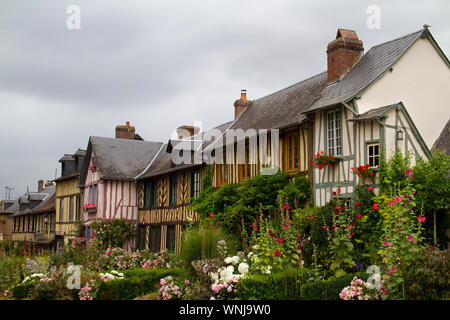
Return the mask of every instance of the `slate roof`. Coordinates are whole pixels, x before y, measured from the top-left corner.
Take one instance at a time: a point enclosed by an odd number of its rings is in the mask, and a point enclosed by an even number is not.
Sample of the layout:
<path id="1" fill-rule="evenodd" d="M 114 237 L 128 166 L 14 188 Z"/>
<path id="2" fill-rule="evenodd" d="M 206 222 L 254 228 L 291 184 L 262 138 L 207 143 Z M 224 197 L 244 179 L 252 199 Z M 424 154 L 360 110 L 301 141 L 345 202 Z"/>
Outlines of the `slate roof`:
<path id="1" fill-rule="evenodd" d="M 89 142 L 88 151 L 90 148 L 95 158 L 96 171 L 101 179 L 118 180 L 131 180 L 145 169 L 150 159 L 154 157 L 163 144 L 160 142 L 155 142 L 135 140 L 110 138 L 91 136 Z M 86 165 L 83 165 L 83 173 L 85 170 Z"/>
<path id="2" fill-rule="evenodd" d="M 51 211 L 55 209 L 55 202 L 56 198 L 52 196 L 54 196 L 56 192 L 56 185 L 54 184 L 44 188 L 39 192 L 29 192 L 20 197 L 19 201 L 23 204 L 24 203 L 29 205 L 21 210 L 20 209 L 20 203 L 18 202 L 17 206 L 17 210 L 15 210 L 11 217 L 25 215 L 25 214 L 46 212 Z M 33 204 L 29 200 L 42 201 L 32 209 L 29 207 Z"/>
<path id="3" fill-rule="evenodd" d="M 202 137 L 205 132 L 201 132 L 196 135 L 180 140 L 169 140 L 169 142 L 163 145 L 160 151 L 144 171 L 135 178 L 139 179 L 143 179 L 165 174 L 184 169 L 196 167 L 200 166 L 202 164 L 194 164 L 193 162 L 194 153 L 201 152 L 200 147 L 205 147 L 214 142 L 215 141 L 202 141 Z M 171 149 L 176 148 L 177 144 L 181 142 L 188 142 L 192 141 L 191 156 L 191 164 L 185 164 L 175 165 L 172 161 Z M 231 121 L 222 124 L 214 128 L 223 133 L 233 122 Z"/>
<path id="4" fill-rule="evenodd" d="M 373 120 L 381 118 L 384 114 L 394 107 L 398 105 L 400 103 L 395 103 L 397 104 L 392 104 L 387 106 L 371 109 L 364 113 L 359 115 L 357 117 L 347 120 L 350 121 L 362 121 Z"/>
<path id="5" fill-rule="evenodd" d="M 449 119 L 446 125 L 433 145 L 432 150 L 436 149 L 440 150 L 444 152 L 448 155 L 450 156 L 450 119 Z"/>
<path id="6" fill-rule="evenodd" d="M 19 203 L 18 200 L 15 200 L 12 205 L 0 213 L 11 214 L 12 214 L 18 211 L 19 207 Z"/>
<path id="7" fill-rule="evenodd" d="M 374 46 L 365 54 L 359 60 L 349 71 L 343 78 L 336 82 L 329 85 L 322 91 L 321 96 L 306 112 L 309 112 L 350 100 L 374 81 L 393 65 L 416 40 L 423 35 L 430 35 L 427 29 L 420 30 L 390 41 Z"/>
<path id="8" fill-rule="evenodd" d="M 54 212 L 56 209 L 56 192 L 52 192 L 54 193 L 49 197 L 47 198 L 40 204 L 30 211 L 33 213 L 37 213 Z"/>
<path id="9" fill-rule="evenodd" d="M 231 129 L 262 129 L 281 128 L 300 123 L 307 117 L 301 113 L 310 108 L 316 100 L 320 98 L 320 94 L 327 84 L 327 71 L 304 80 L 286 88 L 273 93 L 262 98 L 254 100 L 240 115 L 231 127 Z"/>

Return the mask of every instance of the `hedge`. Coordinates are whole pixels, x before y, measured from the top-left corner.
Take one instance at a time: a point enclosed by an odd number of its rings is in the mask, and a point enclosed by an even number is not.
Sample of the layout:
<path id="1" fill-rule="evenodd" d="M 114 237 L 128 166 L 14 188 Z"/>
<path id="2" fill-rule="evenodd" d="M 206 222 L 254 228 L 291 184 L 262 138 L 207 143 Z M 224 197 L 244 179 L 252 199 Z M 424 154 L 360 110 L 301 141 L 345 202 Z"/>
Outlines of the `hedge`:
<path id="1" fill-rule="evenodd" d="M 309 270 L 305 269 L 300 269 L 288 270 L 290 269 L 284 271 L 267 275 L 253 275 L 242 279 L 238 282 L 237 289 L 238 298 L 242 300 L 297 300 L 301 298 L 300 293 L 300 288 L 303 283 L 305 283 L 309 273 Z"/>
<path id="2" fill-rule="evenodd" d="M 365 281 L 369 276 L 367 273 L 361 272 L 353 274 L 349 274 L 336 279 L 321 280 L 313 282 L 306 282 L 309 277 L 309 270 L 303 269 L 301 272 L 293 270 L 287 270 L 278 273 L 267 275 L 255 275 L 241 279 L 238 283 L 237 289 L 238 298 L 242 300 L 339 300 L 339 294 L 345 286 L 349 286 L 351 281 L 355 276 Z"/>
<path id="3" fill-rule="evenodd" d="M 177 268 L 172 269 L 137 269 L 124 271 L 124 279 L 106 282 L 102 282 L 99 286 L 95 298 L 99 300 L 126 300 L 147 294 L 154 291 L 159 287 L 159 281 L 160 279 L 170 275 L 175 276 L 182 274 L 182 270 Z"/>
<path id="4" fill-rule="evenodd" d="M 348 274 L 339 278 L 335 279 L 322 280 L 305 284 L 301 286 L 300 291 L 300 295 L 303 300 L 340 300 L 339 295 L 343 288 L 347 287 L 355 276 L 365 281 L 369 278 L 369 274 L 362 272 L 358 272 L 360 273 Z"/>

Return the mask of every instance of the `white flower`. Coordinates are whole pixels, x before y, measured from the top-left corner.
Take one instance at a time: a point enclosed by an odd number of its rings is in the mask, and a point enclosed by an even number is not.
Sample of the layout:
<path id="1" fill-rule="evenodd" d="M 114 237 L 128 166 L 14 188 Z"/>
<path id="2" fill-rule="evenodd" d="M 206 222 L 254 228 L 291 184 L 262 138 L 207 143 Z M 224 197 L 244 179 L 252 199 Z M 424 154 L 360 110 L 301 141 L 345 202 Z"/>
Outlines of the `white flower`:
<path id="1" fill-rule="evenodd" d="M 228 257 L 224 259 L 224 262 L 227 264 L 233 263 L 231 262 L 233 261 L 231 257 Z"/>
<path id="2" fill-rule="evenodd" d="M 248 264 L 244 263 L 240 263 L 238 268 L 238 272 L 243 275 L 245 275 L 247 272 L 248 274 L 249 268 Z"/>
<path id="3" fill-rule="evenodd" d="M 124 277 L 124 274 L 122 273 L 118 273 L 119 278 L 120 277 Z"/>
<path id="4" fill-rule="evenodd" d="M 210 276 L 213 281 L 218 281 L 219 275 L 218 273 L 210 273 Z"/>

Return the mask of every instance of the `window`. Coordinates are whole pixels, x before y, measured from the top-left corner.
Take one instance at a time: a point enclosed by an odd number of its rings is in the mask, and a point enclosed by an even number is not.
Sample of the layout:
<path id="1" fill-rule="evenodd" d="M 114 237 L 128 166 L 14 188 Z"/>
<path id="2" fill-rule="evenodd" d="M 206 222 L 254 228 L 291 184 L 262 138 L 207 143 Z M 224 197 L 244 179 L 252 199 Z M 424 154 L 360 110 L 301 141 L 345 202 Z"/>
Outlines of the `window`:
<path id="1" fill-rule="evenodd" d="M 160 251 L 161 233 L 161 227 L 159 226 L 151 226 L 150 229 L 150 235 L 149 247 L 150 251 L 154 252 L 158 252 Z"/>
<path id="2" fill-rule="evenodd" d="M 97 195 L 98 185 L 96 184 L 92 184 L 94 185 L 89 186 L 89 204 L 92 204 L 97 205 Z"/>
<path id="3" fill-rule="evenodd" d="M 379 144 L 371 144 L 373 145 L 368 145 L 368 163 L 370 166 L 377 167 L 379 166 Z"/>
<path id="4" fill-rule="evenodd" d="M 74 197 L 70 197 L 69 200 L 69 221 L 73 221 L 74 215 Z"/>
<path id="5" fill-rule="evenodd" d="M 285 167 L 285 171 L 289 172 L 296 171 L 299 169 L 299 136 L 297 132 L 285 135 L 284 144 L 284 151 Z"/>
<path id="6" fill-rule="evenodd" d="M 217 164 L 215 165 L 216 171 L 216 182 L 217 187 L 218 187 L 222 186 L 225 182 L 225 179 L 224 174 L 226 170 L 224 164 Z"/>
<path id="7" fill-rule="evenodd" d="M 157 183 L 154 179 L 151 183 L 151 206 L 152 208 L 156 208 L 157 206 L 157 198 L 158 194 Z"/>
<path id="8" fill-rule="evenodd" d="M 327 113 L 327 138 L 328 154 L 335 156 L 342 156 L 341 139 L 341 111 L 333 111 Z"/>
<path id="9" fill-rule="evenodd" d="M 22 232 L 25 232 L 25 216 L 22 216 Z"/>
<path id="10" fill-rule="evenodd" d="M 196 198 L 199 196 L 200 188 L 200 172 L 197 170 L 191 172 L 191 197 Z"/>
<path id="11" fill-rule="evenodd" d="M 26 217 L 27 223 L 27 232 L 30 232 L 31 230 L 31 217 L 29 216 Z"/>
<path id="12" fill-rule="evenodd" d="M 175 206 L 176 204 L 176 196 L 177 182 L 176 175 L 172 175 L 171 177 L 170 175 L 170 190 L 169 205 L 171 206 Z"/>
<path id="13" fill-rule="evenodd" d="M 55 222 L 54 224 L 55 217 L 54 215 L 50 215 L 50 231 L 52 234 L 55 230 Z"/>
<path id="14" fill-rule="evenodd" d="M 96 184 L 94 184 L 93 189 L 93 204 L 96 205 L 97 205 L 97 189 L 98 185 Z"/>
<path id="15" fill-rule="evenodd" d="M 91 229 L 88 225 L 88 227 L 86 227 L 85 233 L 86 239 L 88 239 L 89 241 L 90 237 L 90 233 Z"/>
<path id="16" fill-rule="evenodd" d="M 64 219 L 64 198 L 60 198 L 59 215 L 59 221 L 61 221 L 61 223 Z"/>
<path id="17" fill-rule="evenodd" d="M 175 225 L 170 225 L 168 226 L 167 227 L 167 240 L 166 238 L 167 250 L 170 252 L 174 252 L 175 250 Z"/>
<path id="18" fill-rule="evenodd" d="M 143 207 L 145 208 L 149 208 L 150 206 L 150 184 L 149 182 L 145 182 L 144 185 L 144 200 Z"/>
<path id="19" fill-rule="evenodd" d="M 139 250 L 145 250 L 146 248 L 146 226 L 144 225 L 140 225 L 139 228 Z"/>
<path id="20" fill-rule="evenodd" d="M 245 145 L 244 164 L 239 164 L 239 175 L 240 181 L 242 181 L 246 179 L 250 176 L 250 171 L 249 152 L 249 144 L 247 144 Z"/>
<path id="21" fill-rule="evenodd" d="M 81 217 L 80 215 L 81 213 L 81 200 L 80 196 L 76 196 L 76 221 L 80 221 Z"/>

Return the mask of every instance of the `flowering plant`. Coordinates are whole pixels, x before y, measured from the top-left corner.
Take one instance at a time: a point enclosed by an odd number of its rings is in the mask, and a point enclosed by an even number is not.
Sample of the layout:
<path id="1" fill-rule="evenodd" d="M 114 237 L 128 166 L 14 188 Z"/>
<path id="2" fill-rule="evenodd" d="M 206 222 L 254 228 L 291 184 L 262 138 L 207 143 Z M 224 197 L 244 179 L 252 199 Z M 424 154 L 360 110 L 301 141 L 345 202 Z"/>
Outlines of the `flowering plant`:
<path id="1" fill-rule="evenodd" d="M 351 169 L 354 174 L 358 175 L 358 177 L 363 179 L 363 181 L 366 181 L 368 177 L 373 178 L 375 174 L 375 173 L 374 169 L 367 164 L 366 165 L 362 165 L 355 168 L 353 166 Z"/>
<path id="2" fill-rule="evenodd" d="M 410 190 L 408 192 L 394 196 L 391 200 L 384 197 L 379 197 L 378 202 L 379 211 L 383 217 L 383 236 L 380 250 L 378 252 L 382 257 L 384 276 L 388 290 L 392 298 L 396 295 L 400 295 L 399 290 L 403 286 L 402 294 L 404 297 L 404 276 L 408 271 L 409 267 L 415 260 L 420 249 L 423 238 L 421 235 L 422 225 L 424 218 L 420 215 L 417 217 L 413 210 L 415 206 L 414 192 Z"/>
<path id="3" fill-rule="evenodd" d="M 349 286 L 345 287 L 338 296 L 343 300 L 369 300 L 373 299 L 378 300 L 380 295 L 382 292 L 374 288 L 368 283 L 356 277 L 354 277 Z"/>
<path id="4" fill-rule="evenodd" d="M 95 204 L 86 204 L 82 206 L 82 210 L 85 212 L 89 212 L 94 213 L 96 212 L 97 208 Z"/>
<path id="5" fill-rule="evenodd" d="M 178 300 L 182 299 L 185 288 L 182 286 L 176 284 L 172 276 L 167 276 L 167 277 L 160 279 L 160 283 L 161 287 L 159 291 L 158 300 Z M 189 285 L 189 281 L 185 279 L 184 285 L 187 286 Z"/>
<path id="6" fill-rule="evenodd" d="M 328 155 L 326 154 L 322 151 L 320 151 L 320 152 L 314 155 L 314 161 L 310 164 L 316 168 L 323 169 L 324 167 L 333 165 L 335 163 L 336 159 L 336 158 L 331 155 Z"/>

